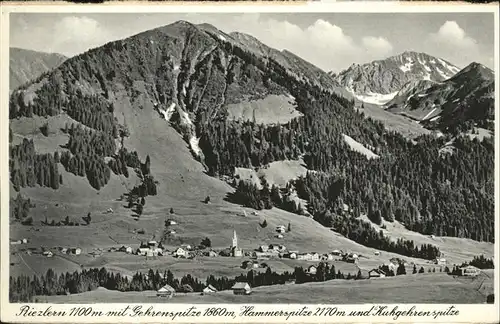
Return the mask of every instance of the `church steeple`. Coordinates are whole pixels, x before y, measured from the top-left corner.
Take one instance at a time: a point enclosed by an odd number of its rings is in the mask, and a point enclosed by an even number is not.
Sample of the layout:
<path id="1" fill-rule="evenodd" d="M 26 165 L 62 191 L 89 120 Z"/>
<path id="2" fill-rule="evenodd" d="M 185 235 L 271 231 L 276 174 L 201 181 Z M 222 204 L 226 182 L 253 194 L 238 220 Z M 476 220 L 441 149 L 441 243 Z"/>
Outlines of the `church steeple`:
<path id="1" fill-rule="evenodd" d="M 233 235 L 232 246 L 233 248 L 237 248 L 238 246 L 238 242 L 236 232 L 234 229 Z"/>

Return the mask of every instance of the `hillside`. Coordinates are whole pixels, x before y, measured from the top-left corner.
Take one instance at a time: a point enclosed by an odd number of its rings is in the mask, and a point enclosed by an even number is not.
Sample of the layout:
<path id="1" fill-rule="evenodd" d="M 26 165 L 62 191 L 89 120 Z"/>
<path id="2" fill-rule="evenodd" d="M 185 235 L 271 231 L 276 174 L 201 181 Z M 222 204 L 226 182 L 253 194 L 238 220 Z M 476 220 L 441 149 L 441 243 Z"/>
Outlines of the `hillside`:
<path id="1" fill-rule="evenodd" d="M 43 74 L 58 66 L 68 58 L 63 55 L 54 53 L 47 53 L 12 47 L 9 50 L 9 89 L 12 90 L 16 89 L 22 85 L 34 80 Z"/>
<path id="2" fill-rule="evenodd" d="M 386 105 L 391 112 L 399 113 L 425 123 L 426 127 L 447 130 L 462 125 L 468 121 L 478 124 L 485 128 L 494 118 L 494 72 L 479 63 L 472 63 L 452 77 L 442 83 L 427 83 L 412 87 L 412 90 L 400 94 Z M 487 127 L 492 128 L 492 124 Z"/>
<path id="3" fill-rule="evenodd" d="M 364 64 L 354 64 L 347 69 L 334 76 L 337 82 L 344 87 L 360 100 L 369 103 L 382 105 L 394 98 L 397 94 L 408 82 L 412 82 L 424 80 L 436 82 L 440 82 L 449 79 L 461 69 L 442 59 L 423 53 L 407 51 L 398 55 Z"/>
<path id="4" fill-rule="evenodd" d="M 478 142 L 463 138 L 455 143 L 458 153 L 442 160 L 439 150 L 446 140 L 424 135 L 411 141 L 363 114 L 370 109 L 338 94 L 327 74 L 291 53 L 270 49 L 250 36 L 224 33 L 209 25 L 195 25 L 182 21 L 105 45 L 69 59 L 42 77 L 21 87 L 10 96 L 10 121 L 11 239 L 30 238 L 32 247 L 80 246 L 85 253 L 52 264 L 62 271 L 68 262 L 84 267 L 108 266 L 126 274 L 166 263 L 163 259 L 137 262 L 136 255 L 89 254 L 127 243 L 135 248 L 143 241 L 156 239 L 171 250 L 183 243 L 197 245 L 207 236 L 216 248 L 228 247 L 233 230 L 238 231 L 242 248 L 253 249 L 263 242 L 276 242 L 274 227 L 291 223 L 294 229 L 280 241 L 292 250 L 324 252 L 337 248 L 369 255 L 369 268 L 386 262 L 388 257 L 399 255 L 420 264 L 433 259 L 451 248 L 446 244 L 401 240 L 396 242 L 374 230 L 369 222 L 400 221 L 410 230 L 426 235 L 449 236 L 474 240 L 471 245 L 478 253 L 493 248 L 493 147 L 491 138 Z M 204 270 L 203 263 L 214 272 L 227 271 L 222 261 L 193 261 L 183 264 L 170 257 L 169 267 L 185 273 Z M 44 272 L 48 262 L 39 262 L 39 255 L 27 257 L 21 247 L 15 252 L 23 256 L 10 267 L 17 272 Z M 259 187 L 235 182 L 240 169 L 266 177 L 269 184 Z M 179 224 L 171 234 L 164 221 L 174 217 Z M 470 254 L 457 254 L 451 262 L 468 261 Z M 370 221 L 361 221 L 358 216 L 366 212 Z M 239 270 L 233 260 L 230 272 Z M 246 218 L 240 205 L 247 206 Z M 277 265 L 289 270 L 291 265 Z M 376 257 L 375 250 L 385 251 Z"/>

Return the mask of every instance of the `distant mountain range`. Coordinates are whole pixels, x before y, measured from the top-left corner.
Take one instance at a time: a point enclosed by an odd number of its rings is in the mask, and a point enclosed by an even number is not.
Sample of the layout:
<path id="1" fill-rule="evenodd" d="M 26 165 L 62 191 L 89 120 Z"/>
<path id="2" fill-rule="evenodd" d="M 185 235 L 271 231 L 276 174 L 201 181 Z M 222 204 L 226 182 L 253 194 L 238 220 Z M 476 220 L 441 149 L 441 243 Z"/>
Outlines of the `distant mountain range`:
<path id="1" fill-rule="evenodd" d="M 408 51 L 401 54 L 384 59 L 371 62 L 360 65 L 354 64 L 337 75 L 330 73 L 337 83 L 349 91 L 357 98 L 362 101 L 375 104 L 384 104 L 394 98 L 398 92 L 410 82 L 422 80 L 440 82 L 450 78 L 455 74 L 460 71 L 460 68 L 442 59 L 438 58 L 422 53 Z"/>
<path id="2" fill-rule="evenodd" d="M 433 126 L 437 125 L 445 129 L 450 126 L 470 120 L 480 124 L 494 119 L 494 74 L 492 70 L 478 63 L 472 63 L 452 77 L 442 82 L 425 81 L 423 80 L 410 82 L 398 92 L 395 98 L 386 104 L 389 111 L 402 114 L 410 117 L 419 121 L 425 121 L 427 126 Z"/>
<path id="3" fill-rule="evenodd" d="M 11 47 L 9 51 L 9 89 L 13 90 L 24 84 L 37 78 L 44 73 L 58 66 L 68 58 L 63 55 L 55 53 L 48 53 Z"/>

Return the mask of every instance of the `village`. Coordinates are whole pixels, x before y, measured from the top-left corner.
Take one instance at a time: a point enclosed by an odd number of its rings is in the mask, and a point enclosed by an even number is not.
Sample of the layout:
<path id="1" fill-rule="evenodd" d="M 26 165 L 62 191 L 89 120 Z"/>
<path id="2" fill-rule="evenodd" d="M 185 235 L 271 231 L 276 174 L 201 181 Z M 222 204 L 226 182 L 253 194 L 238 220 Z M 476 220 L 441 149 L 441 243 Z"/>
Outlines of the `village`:
<path id="1" fill-rule="evenodd" d="M 231 245 L 225 248 L 213 248 L 208 238 L 203 239 L 199 245 L 182 244 L 167 248 L 153 237 L 150 241 L 142 241 L 138 246 L 124 245 L 111 246 L 106 249 L 93 250 L 86 253 L 95 257 L 108 253 L 122 253 L 152 260 L 160 260 L 164 258 L 173 258 L 191 260 L 201 257 L 216 258 L 236 258 L 241 259 L 241 269 L 248 270 L 268 269 L 270 260 L 286 259 L 304 262 L 304 272 L 306 276 L 315 276 L 318 270 L 319 263 L 338 262 L 351 263 L 362 275 L 359 279 L 369 279 L 384 278 L 406 273 L 400 273 L 400 267 L 412 266 L 404 260 L 397 258 L 392 258 L 375 268 L 361 268 L 364 259 L 369 258 L 352 251 L 334 250 L 327 253 L 320 253 L 312 251 L 300 251 L 293 249 L 288 249 L 285 245 L 280 243 L 262 244 L 258 245 L 252 250 L 244 250 L 239 246 L 237 232 L 233 230 Z M 19 252 L 30 254 L 40 254 L 48 258 L 65 255 L 80 256 L 83 252 L 80 247 L 58 247 L 48 248 L 44 247 L 37 249 L 32 247 L 22 248 L 30 243 L 24 238 L 19 240 L 11 241 L 11 245 L 20 247 Z M 480 275 L 480 269 L 469 265 L 454 270 L 456 275 L 467 277 L 474 277 Z M 252 293 L 252 288 L 248 282 L 236 282 L 232 288 L 234 294 L 241 295 L 248 295 Z M 274 236 L 276 240 L 283 240 L 290 228 L 290 223 L 288 227 L 284 225 L 278 225 L 274 230 Z M 175 288 L 165 285 L 157 291 L 157 297 L 172 297 L 176 292 Z M 441 257 L 428 262 L 434 266 L 438 266 L 439 272 L 449 272 L 445 258 Z M 171 229 L 171 225 L 177 225 L 176 221 L 168 218 L 165 222 L 169 236 L 176 231 Z M 217 293 L 217 289 L 208 283 L 201 294 Z M 177 292 L 192 293 L 194 289 L 188 285 L 182 285 Z M 374 251 L 375 256 L 380 256 L 382 252 Z M 417 272 L 414 264 L 413 274 Z M 418 272 L 424 272 L 423 266 Z"/>

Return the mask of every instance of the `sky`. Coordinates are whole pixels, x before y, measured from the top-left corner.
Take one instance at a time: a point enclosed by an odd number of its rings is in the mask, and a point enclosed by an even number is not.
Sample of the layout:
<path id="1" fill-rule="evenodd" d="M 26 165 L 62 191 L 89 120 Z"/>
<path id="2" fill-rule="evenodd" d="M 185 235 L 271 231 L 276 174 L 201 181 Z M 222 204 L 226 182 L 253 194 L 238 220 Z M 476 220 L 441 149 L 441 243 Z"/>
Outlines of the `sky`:
<path id="1" fill-rule="evenodd" d="M 149 29 L 166 25 L 179 20 L 184 20 L 194 23 L 209 23 L 227 33 L 234 31 L 250 34 L 269 46 L 280 50 L 287 49 L 326 71 L 338 72 L 347 68 L 354 63 L 360 64 L 410 51 L 424 52 L 444 59 L 462 68 L 474 61 L 494 69 L 494 18 L 492 13 L 240 13 L 148 13 L 144 14 L 132 13 L 66 13 L 62 14 L 44 13 L 11 13 L 10 18 L 10 46 L 47 52 L 55 52 L 68 56 L 72 56 L 114 40 L 125 38 Z"/>

